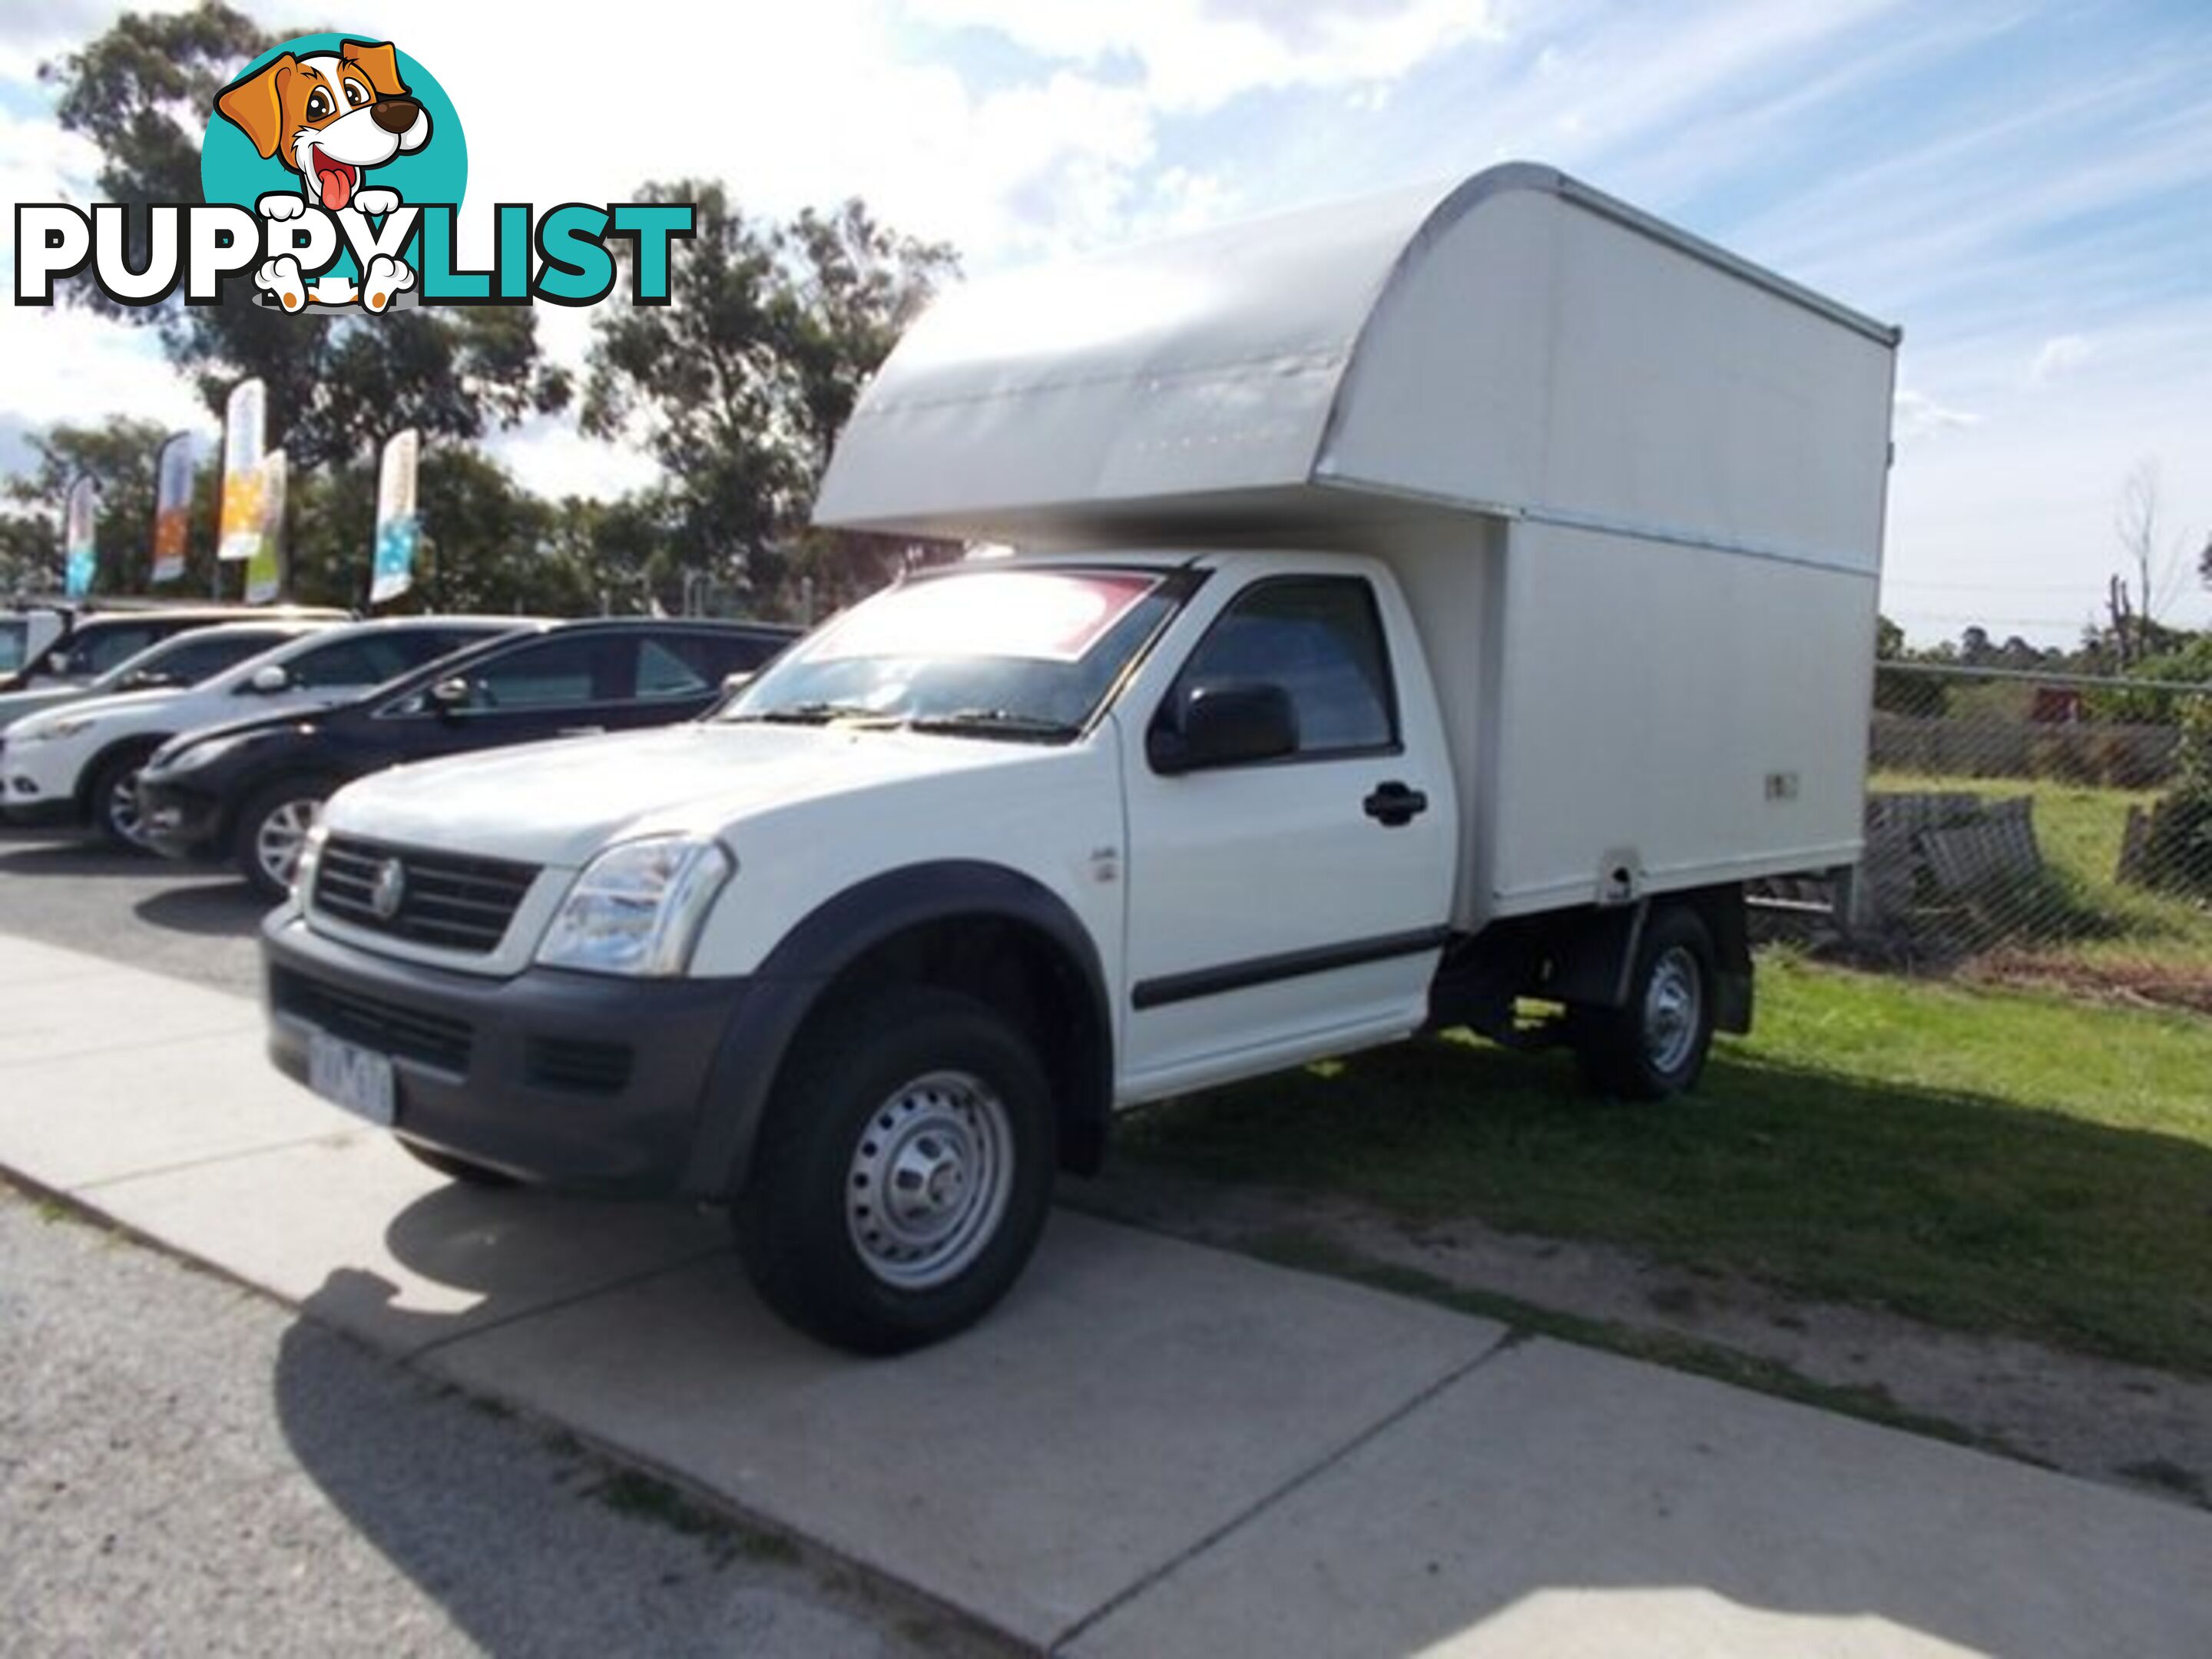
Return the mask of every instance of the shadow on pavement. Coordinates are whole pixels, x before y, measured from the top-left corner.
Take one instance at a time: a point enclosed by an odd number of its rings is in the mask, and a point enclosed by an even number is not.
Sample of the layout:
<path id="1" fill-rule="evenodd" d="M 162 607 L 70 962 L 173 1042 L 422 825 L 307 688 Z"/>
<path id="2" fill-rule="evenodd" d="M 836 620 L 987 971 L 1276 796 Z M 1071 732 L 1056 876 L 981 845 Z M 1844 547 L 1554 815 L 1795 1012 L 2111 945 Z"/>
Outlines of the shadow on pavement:
<path id="1" fill-rule="evenodd" d="M 614 1470 L 568 1440 L 371 1358 L 348 1336 L 301 1321 L 281 1338 L 273 1388 L 281 1427 L 307 1474 L 365 1540 L 433 1601 L 471 1651 L 520 1656 L 735 1653 L 787 1659 L 817 1654 L 892 1654 L 910 1650 L 880 1638 L 873 1626 L 893 1622 L 882 1610 L 842 1610 L 784 1544 L 724 1524 L 706 1511 Z M 443 1651 L 455 1642 L 431 1629 L 355 1635 L 388 1651 Z M 947 1655 L 976 1650 L 952 1632 L 939 1630 L 926 1650 Z"/>
<path id="2" fill-rule="evenodd" d="M 174 888 L 149 896 L 134 906 L 135 914 L 146 923 L 173 932 L 210 937 L 251 937 L 272 907 L 242 882 L 233 880 L 217 880 L 203 884 Z"/>
<path id="3" fill-rule="evenodd" d="M 392 1215 L 384 1241 L 404 1271 L 429 1282 L 428 1296 L 462 1291 L 458 1310 L 422 1307 L 424 1286 L 404 1290 L 381 1273 L 352 1267 L 331 1270 L 281 1342 L 272 1389 L 278 1422 L 301 1467 L 368 1542 L 439 1604 L 447 1618 L 484 1651 L 504 1655 L 719 1652 L 784 1655 L 888 1650 L 866 1626 L 823 1604 L 791 1549 L 606 1465 L 550 1423 L 520 1419 L 508 1409 L 364 1358 L 354 1331 L 378 1349 L 410 1353 L 549 1304 L 615 1279 L 694 1259 L 691 1212 L 672 1206 L 617 1206 L 455 1185 L 427 1192 Z M 612 1227 L 598 1275 L 592 1256 Z"/>
<path id="4" fill-rule="evenodd" d="M 82 877 L 149 877 L 164 874 L 164 862 L 153 854 L 129 851 L 90 836 L 80 840 L 39 839 L 27 842 L 19 833 L 0 839 L 0 874 L 34 876 L 49 874 Z"/>

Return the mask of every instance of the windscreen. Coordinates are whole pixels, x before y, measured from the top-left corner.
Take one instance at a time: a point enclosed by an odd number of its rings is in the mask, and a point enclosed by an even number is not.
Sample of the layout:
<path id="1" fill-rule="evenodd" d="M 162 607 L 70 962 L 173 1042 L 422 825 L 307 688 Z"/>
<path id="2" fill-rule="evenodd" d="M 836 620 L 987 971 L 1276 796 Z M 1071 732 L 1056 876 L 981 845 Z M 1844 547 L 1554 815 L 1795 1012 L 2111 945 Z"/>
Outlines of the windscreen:
<path id="1" fill-rule="evenodd" d="M 1079 732 L 1178 602 L 1164 576 L 1150 571 L 1059 568 L 962 572 L 909 581 L 866 601 L 787 653 L 716 718 L 726 720 L 825 724 L 834 721 L 1040 740 L 1063 739 Z"/>

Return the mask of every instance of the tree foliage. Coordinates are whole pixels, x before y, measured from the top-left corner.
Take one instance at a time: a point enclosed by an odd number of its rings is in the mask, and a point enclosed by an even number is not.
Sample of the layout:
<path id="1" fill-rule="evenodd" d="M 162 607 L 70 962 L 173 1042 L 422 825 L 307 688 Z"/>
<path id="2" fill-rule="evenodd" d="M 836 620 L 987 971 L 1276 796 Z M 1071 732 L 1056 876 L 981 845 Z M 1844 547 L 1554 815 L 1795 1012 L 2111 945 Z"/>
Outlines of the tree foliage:
<path id="1" fill-rule="evenodd" d="M 655 498 L 676 566 L 739 586 L 762 607 L 788 610 L 805 574 L 830 589 L 885 556 L 875 542 L 804 533 L 806 514 L 836 434 L 850 414 L 861 387 L 938 285 L 957 270 L 950 248 L 900 235 L 877 223 L 858 200 L 825 216 L 807 210 L 783 226 L 747 216 L 713 182 L 647 185 L 641 200 L 697 203 L 696 234 L 674 264 L 670 305 L 610 307 L 596 328 L 581 413 L 587 432 L 641 441 L 663 465 L 667 479 Z"/>
<path id="2" fill-rule="evenodd" d="M 83 276 L 60 285 L 64 297 L 129 324 L 156 329 L 166 353 L 217 416 L 238 380 L 258 375 L 268 386 L 269 444 L 285 448 L 294 465 L 311 468 L 359 459 L 387 433 L 412 424 L 428 436 L 468 438 L 567 404 L 572 390 L 567 374 L 541 360 L 528 307 L 410 308 L 382 315 L 305 319 L 258 306 L 249 277 L 228 278 L 221 304 L 190 307 L 176 297 L 155 307 L 119 307 Z M 86 46 L 40 70 L 58 88 L 58 115 L 62 128 L 91 140 L 102 157 L 98 183 L 102 197 L 131 208 L 132 259 L 145 259 L 147 204 L 201 200 L 200 149 L 216 94 L 244 64 L 278 40 L 217 0 L 204 0 L 194 10 L 164 16 L 129 13 Z"/>
<path id="3" fill-rule="evenodd" d="M 15 586 L 33 591 L 58 591 L 62 585 L 61 526 L 64 502 L 77 477 L 90 477 L 100 491 L 94 532 L 99 554 L 95 592 L 131 591 L 132 577 L 143 578 L 149 562 L 158 452 L 167 433 L 155 422 L 115 418 L 100 426 L 60 425 L 28 440 L 39 460 L 33 473 L 9 480 L 5 494 L 15 510 L 10 514 L 25 554 L 43 554 L 17 574 Z M 206 592 L 204 558 L 197 570 L 201 586 L 191 587 L 188 575 L 183 591 Z"/>

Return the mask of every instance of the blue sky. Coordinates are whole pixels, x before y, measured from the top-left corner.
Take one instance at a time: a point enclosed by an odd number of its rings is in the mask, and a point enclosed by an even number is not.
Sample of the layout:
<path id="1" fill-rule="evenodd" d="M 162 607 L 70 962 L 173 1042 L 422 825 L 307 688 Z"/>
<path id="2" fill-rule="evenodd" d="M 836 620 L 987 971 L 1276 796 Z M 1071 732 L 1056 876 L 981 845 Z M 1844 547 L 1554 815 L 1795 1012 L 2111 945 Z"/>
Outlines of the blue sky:
<path id="1" fill-rule="evenodd" d="M 2059 5 L 1980 0 L 815 0 L 794 8 L 625 8 L 636 72 L 607 76 L 617 45 L 580 43 L 551 20 L 510 33 L 498 9 L 366 0 L 319 21 L 392 40 L 439 75 L 470 125 L 472 200 L 619 198 L 643 178 L 719 173 L 748 204 L 775 213 L 858 193 L 899 226 L 954 240 L 971 272 L 1476 169 L 1508 157 L 1542 160 L 1905 329 L 1884 608 L 1925 640 L 1970 623 L 2065 642 L 2094 611 L 2123 554 L 2113 523 L 2125 480 L 2147 466 L 2159 480 L 2157 612 L 2183 625 L 2212 626 L 2193 558 L 2212 528 L 2212 7 L 2196 0 Z M 7 316 L 0 445 L 10 431 L 119 410 L 199 419 L 191 395 L 125 331 L 60 311 Z M 0 173 L 13 200 L 86 195 L 89 158 L 54 131 L 35 64 L 112 22 L 115 9 L 70 0 L 32 0 L 0 19 Z M 650 474 L 648 464 L 548 422 L 501 444 L 502 453 L 538 488 L 616 489 Z M 540 310 L 551 349 L 580 356 L 589 318 Z M 714 66 L 690 96 L 671 100 L 661 78 L 671 58 Z M 593 65 L 573 114 L 554 92 Z"/>

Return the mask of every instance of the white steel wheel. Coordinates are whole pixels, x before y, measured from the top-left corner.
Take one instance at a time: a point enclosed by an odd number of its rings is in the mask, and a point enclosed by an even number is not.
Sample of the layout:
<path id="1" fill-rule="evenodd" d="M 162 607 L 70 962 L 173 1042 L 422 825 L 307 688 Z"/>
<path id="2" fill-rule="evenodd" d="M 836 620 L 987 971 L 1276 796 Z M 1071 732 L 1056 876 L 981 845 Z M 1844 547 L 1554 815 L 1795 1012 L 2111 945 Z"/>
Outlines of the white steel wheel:
<path id="1" fill-rule="evenodd" d="M 1004 1103 L 982 1079 L 965 1072 L 941 1071 L 918 1077 L 891 1093 L 862 1129 L 848 1168 L 845 1210 L 848 1234 L 866 1269 L 886 1284 L 904 1290 L 929 1290 L 955 1279 L 975 1260 L 1004 1215 L 1012 1182 L 1012 1133 Z"/>
<path id="2" fill-rule="evenodd" d="M 1670 1075 L 1680 1073 L 1699 1042 L 1705 990 L 1701 965 L 1686 945 L 1672 945 L 1656 958 L 1645 988 L 1642 1012 L 1644 1043 L 1646 1062 L 1658 1073 Z"/>
<path id="3" fill-rule="evenodd" d="M 1713 1034 L 1716 1017 L 1714 953 L 1709 932 L 1697 911 L 1673 903 L 1654 910 L 1648 921 L 1632 968 L 1626 1002 L 1619 1009 L 1577 1008 L 1570 1011 L 1568 1034 L 1589 1082 L 1603 1093 L 1632 1099 L 1655 1100 L 1670 1097 L 1693 1086 L 1703 1071 Z"/>

